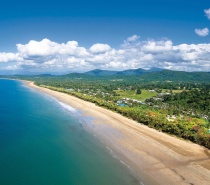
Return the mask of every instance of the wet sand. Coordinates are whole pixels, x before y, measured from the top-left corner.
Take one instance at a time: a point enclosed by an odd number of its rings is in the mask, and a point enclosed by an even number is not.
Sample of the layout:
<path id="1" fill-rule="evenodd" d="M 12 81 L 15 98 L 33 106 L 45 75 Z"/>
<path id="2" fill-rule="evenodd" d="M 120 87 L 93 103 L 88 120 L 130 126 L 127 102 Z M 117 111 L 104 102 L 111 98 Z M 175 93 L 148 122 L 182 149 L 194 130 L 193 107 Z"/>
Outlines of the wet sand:
<path id="1" fill-rule="evenodd" d="M 198 145 L 169 135 L 150 128 L 120 115 L 112 111 L 99 107 L 94 104 L 63 93 L 58 92 L 34 85 L 33 82 L 25 82 L 27 86 L 48 94 L 54 97 L 59 101 L 69 105 L 83 112 L 83 116 L 92 117 L 92 123 L 86 126 L 110 151 L 111 154 L 125 164 L 138 179 L 140 184 L 150 185 L 154 185 L 158 184 L 163 185 L 210 185 L 210 150 Z"/>

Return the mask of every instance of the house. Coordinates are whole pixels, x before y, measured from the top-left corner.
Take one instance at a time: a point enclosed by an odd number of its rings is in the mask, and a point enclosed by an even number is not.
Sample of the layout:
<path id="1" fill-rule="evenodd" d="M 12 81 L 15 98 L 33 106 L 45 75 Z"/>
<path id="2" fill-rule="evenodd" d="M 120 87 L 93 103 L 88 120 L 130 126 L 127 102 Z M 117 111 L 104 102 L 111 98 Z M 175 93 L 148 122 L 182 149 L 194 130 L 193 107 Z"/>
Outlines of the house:
<path id="1" fill-rule="evenodd" d="M 117 104 L 121 104 L 123 101 L 122 100 L 118 100 L 117 103 Z"/>

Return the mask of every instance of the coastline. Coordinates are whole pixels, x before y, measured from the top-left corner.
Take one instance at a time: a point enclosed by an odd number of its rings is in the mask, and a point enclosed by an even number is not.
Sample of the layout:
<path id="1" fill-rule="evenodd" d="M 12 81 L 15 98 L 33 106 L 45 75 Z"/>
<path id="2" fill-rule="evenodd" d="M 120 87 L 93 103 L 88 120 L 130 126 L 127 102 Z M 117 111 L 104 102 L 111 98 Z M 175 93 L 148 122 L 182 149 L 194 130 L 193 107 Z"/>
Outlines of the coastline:
<path id="1" fill-rule="evenodd" d="M 99 107 L 94 104 L 60 92 L 54 91 L 34 85 L 33 82 L 25 81 L 23 82 L 29 87 L 52 96 L 61 102 L 71 106 L 83 112 L 84 116 L 89 116 L 95 118 L 91 127 L 86 127 L 100 139 L 109 150 L 114 152 L 114 154 L 120 158 L 118 159 L 125 164 L 137 178 L 142 180 L 145 185 L 164 184 L 181 184 L 206 185 L 210 183 L 210 150 L 193 143 L 188 142 L 147 127 L 109 110 Z"/>

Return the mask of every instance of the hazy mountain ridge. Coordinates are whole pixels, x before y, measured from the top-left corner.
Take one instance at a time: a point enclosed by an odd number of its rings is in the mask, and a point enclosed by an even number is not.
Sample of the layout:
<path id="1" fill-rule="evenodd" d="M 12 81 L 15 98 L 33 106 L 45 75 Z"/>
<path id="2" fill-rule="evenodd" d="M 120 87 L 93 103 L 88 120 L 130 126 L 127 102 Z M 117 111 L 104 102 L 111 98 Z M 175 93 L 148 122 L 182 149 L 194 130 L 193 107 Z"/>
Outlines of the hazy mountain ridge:
<path id="1" fill-rule="evenodd" d="M 163 69 L 157 68 L 152 68 L 148 70 L 143 69 L 139 68 L 140 69 L 132 69 L 121 71 L 116 71 L 102 70 L 96 69 L 98 70 L 92 70 L 84 73 L 80 73 L 68 74 L 69 77 L 73 77 L 90 78 L 118 78 L 134 80 L 151 82 L 151 81 L 155 82 L 160 81 L 164 81 L 171 82 L 169 81 L 178 82 L 198 82 L 206 83 L 210 82 L 210 72 L 196 72 L 176 71 Z"/>
<path id="2" fill-rule="evenodd" d="M 152 68 L 147 70 L 140 68 L 136 69 L 131 69 L 120 71 L 103 70 L 97 69 L 92 70 L 84 73 L 84 74 L 93 75 L 103 76 L 118 75 L 138 75 L 146 73 L 161 71 L 165 70 L 164 69 L 158 68 Z"/>
<path id="3" fill-rule="evenodd" d="M 97 69 L 82 73 L 76 73 L 76 72 L 63 75 L 52 75 L 48 74 L 34 75 L 24 75 L 0 76 L 2 78 L 25 78 L 23 77 L 29 78 L 33 78 L 57 78 L 64 79 L 68 78 L 73 79 L 96 79 L 94 78 L 107 80 L 118 79 L 123 79 L 129 81 L 134 81 L 139 83 L 142 82 L 186 82 L 205 83 L 209 83 L 210 81 L 210 72 L 196 72 L 176 71 L 157 68 L 152 68 L 147 70 L 139 68 L 140 69 L 131 69 L 120 71 L 103 70 Z"/>

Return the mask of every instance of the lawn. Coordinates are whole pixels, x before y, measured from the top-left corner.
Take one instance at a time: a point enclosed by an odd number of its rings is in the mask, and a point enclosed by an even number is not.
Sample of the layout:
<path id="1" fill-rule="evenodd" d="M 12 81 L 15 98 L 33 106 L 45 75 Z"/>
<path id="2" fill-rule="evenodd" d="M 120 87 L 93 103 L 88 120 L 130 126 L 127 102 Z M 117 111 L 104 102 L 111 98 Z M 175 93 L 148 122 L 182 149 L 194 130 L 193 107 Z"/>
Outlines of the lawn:
<path id="1" fill-rule="evenodd" d="M 157 92 L 150 92 L 147 90 L 141 90 L 141 94 L 136 95 L 138 94 L 136 94 L 136 90 L 129 90 L 125 91 L 121 90 L 116 90 L 116 93 L 120 95 L 120 98 L 129 98 L 138 100 L 145 101 L 147 99 L 157 95 Z"/>
<path id="2" fill-rule="evenodd" d="M 183 90 L 172 90 L 173 93 L 181 93 Z M 170 90 L 168 89 L 164 89 L 163 88 L 162 93 L 170 92 Z M 184 90 L 186 91 L 187 91 L 189 90 Z"/>

